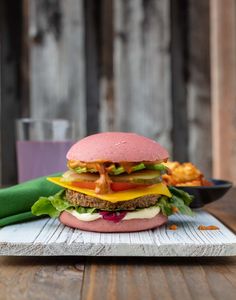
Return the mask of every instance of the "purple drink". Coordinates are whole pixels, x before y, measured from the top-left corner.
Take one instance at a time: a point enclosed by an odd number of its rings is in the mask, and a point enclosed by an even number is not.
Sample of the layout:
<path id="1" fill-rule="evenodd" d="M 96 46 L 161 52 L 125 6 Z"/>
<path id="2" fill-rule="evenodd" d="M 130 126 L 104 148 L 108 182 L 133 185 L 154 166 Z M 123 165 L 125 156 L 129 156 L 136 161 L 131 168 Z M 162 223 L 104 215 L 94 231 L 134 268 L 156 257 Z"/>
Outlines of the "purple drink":
<path id="1" fill-rule="evenodd" d="M 58 172 L 62 172 L 67 169 L 66 162 L 66 154 L 70 147 L 73 145 L 74 141 L 17 141 L 17 149 L 18 171 L 18 181 L 23 182 L 35 178 L 42 176 L 46 176 Z"/>

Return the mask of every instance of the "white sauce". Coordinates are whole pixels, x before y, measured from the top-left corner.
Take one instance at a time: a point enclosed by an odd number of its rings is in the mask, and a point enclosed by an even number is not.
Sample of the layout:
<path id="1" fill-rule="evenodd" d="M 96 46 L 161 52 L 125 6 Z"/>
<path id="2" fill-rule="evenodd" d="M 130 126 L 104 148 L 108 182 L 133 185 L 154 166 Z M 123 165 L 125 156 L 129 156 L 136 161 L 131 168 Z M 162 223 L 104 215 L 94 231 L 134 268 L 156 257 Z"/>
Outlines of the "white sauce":
<path id="1" fill-rule="evenodd" d="M 127 213 L 125 217 L 121 220 L 139 219 L 143 219 L 144 218 L 149 219 L 154 217 L 160 212 L 160 208 L 158 207 L 149 207 L 151 208 L 146 208 L 142 209 L 132 212 Z"/>
<path id="2" fill-rule="evenodd" d="M 128 212 L 124 218 L 122 220 L 141 219 L 146 218 L 144 219 L 149 219 L 154 217 L 160 212 L 160 208 L 158 207 L 149 207 L 151 208 L 146 208 L 131 212 Z M 80 220 L 83 221 L 93 221 L 103 217 L 98 213 L 83 213 L 81 214 L 79 213 L 75 210 L 71 211 L 67 211 L 70 213 L 75 217 Z"/>
<path id="3" fill-rule="evenodd" d="M 73 211 L 67 211 L 70 213 L 79 220 L 84 221 L 92 221 L 96 220 L 100 218 L 102 218 L 102 216 L 98 213 L 79 213 L 75 210 L 71 210 Z"/>

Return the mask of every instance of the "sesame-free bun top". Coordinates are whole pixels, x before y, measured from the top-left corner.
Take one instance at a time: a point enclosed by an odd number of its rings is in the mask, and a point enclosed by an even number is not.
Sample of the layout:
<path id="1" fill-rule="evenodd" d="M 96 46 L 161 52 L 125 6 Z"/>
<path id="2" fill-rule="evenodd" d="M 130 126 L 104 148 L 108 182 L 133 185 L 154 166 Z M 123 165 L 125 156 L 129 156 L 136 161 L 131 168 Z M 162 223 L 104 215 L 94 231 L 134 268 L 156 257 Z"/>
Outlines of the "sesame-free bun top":
<path id="1" fill-rule="evenodd" d="M 80 140 L 71 147 L 66 156 L 68 160 L 71 160 L 87 162 L 103 161 L 120 162 L 130 162 L 153 161 L 165 160 L 169 157 L 167 150 L 155 141 L 146 137 L 134 133 L 120 132 L 105 132 L 88 136 Z"/>

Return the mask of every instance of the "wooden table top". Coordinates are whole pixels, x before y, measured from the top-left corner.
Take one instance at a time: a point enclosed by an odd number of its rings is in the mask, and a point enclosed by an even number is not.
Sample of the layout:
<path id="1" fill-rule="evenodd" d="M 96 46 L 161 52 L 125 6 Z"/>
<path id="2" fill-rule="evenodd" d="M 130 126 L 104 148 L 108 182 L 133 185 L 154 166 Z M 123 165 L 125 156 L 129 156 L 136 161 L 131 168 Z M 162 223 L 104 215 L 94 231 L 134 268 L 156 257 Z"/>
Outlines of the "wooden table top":
<path id="1" fill-rule="evenodd" d="M 188 299 L 222 299 L 231 300 L 236 298 L 236 257 L 186 258 L 91 258 L 66 257 L 0 257 L 0 300 L 15 299 L 19 300 L 24 299 L 56 300 L 77 299 L 110 299 L 132 299 L 179 299 L 183 300 Z M 236 189 L 232 189 L 223 199 L 204 207 L 216 216 L 226 225 L 236 232 Z"/>

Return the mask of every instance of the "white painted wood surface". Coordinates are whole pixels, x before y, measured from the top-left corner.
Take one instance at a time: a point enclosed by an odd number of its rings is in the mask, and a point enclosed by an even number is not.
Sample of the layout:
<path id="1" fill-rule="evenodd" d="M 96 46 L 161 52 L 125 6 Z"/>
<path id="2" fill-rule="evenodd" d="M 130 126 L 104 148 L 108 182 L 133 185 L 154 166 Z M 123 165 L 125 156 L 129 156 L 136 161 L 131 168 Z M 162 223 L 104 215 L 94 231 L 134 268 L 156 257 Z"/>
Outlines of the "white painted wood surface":
<path id="1" fill-rule="evenodd" d="M 57 219 L 42 219 L 25 223 L 9 226 L 0 229 L 0 255 L 33 256 L 139 256 L 229 256 L 236 255 L 236 236 L 219 221 L 214 217 L 206 212 L 199 210 L 194 218 L 180 215 L 176 215 L 169 218 L 168 224 L 158 229 L 134 233 L 122 233 L 104 234 L 75 230 L 60 224 Z M 200 225 L 217 225 L 221 230 L 207 231 L 201 231 L 196 228 Z M 173 223 L 179 226 L 176 231 L 169 230 L 168 226 Z"/>

